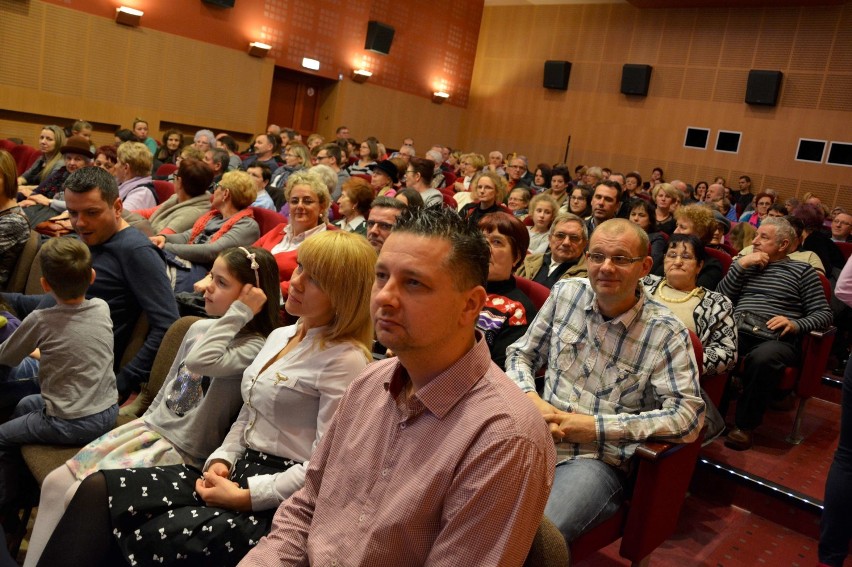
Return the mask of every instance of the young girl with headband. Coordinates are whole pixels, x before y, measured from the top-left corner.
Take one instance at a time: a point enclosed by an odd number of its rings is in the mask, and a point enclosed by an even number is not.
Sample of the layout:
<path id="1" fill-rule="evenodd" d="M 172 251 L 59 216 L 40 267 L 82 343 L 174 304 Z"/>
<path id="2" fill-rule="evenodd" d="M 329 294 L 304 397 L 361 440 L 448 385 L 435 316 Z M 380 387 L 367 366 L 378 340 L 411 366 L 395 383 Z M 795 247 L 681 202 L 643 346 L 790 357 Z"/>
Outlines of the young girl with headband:
<path id="1" fill-rule="evenodd" d="M 96 471 L 105 469 L 186 464 L 198 467 L 221 442 L 242 404 L 240 386 L 243 373 L 260 351 L 266 337 L 278 326 L 280 290 L 277 265 L 271 254 L 264 249 L 239 247 L 226 250 L 219 254 L 205 282 L 204 300 L 206 312 L 217 319 L 203 319 L 194 323 L 187 331 L 161 389 L 143 416 L 113 430 L 85 446 L 77 455 L 49 474 L 42 485 L 38 518 L 29 544 L 26 565 L 35 565 L 46 542 L 83 479 Z"/>

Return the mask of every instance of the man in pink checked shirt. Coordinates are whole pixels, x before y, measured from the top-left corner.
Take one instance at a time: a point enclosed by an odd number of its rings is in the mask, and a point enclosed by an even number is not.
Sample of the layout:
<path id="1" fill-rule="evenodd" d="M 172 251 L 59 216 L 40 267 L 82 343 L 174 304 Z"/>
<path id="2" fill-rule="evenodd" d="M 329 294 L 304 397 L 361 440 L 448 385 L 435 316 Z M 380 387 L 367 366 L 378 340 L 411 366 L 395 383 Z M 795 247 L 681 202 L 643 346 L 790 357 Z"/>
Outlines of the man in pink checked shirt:
<path id="1" fill-rule="evenodd" d="M 405 212 L 385 242 L 378 260 L 371 304 L 377 339 L 396 353 L 396 357 L 372 364 L 351 385 L 311 461 L 304 487 L 279 507 L 271 531 L 239 565 L 367 565 L 373 566 L 456 565 L 522 566 L 541 518 L 554 476 L 555 450 L 548 429 L 532 402 L 491 361 L 483 336 L 474 329 L 485 298 L 489 248 L 481 233 L 450 210 L 429 210 L 416 213 Z"/>

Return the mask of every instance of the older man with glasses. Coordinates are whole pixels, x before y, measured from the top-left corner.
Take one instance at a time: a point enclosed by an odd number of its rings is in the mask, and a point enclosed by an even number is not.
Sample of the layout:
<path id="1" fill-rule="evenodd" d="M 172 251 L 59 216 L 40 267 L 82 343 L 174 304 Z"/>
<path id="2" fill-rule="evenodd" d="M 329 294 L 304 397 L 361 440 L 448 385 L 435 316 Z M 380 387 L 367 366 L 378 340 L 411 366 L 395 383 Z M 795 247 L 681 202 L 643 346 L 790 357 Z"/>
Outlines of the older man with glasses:
<path id="1" fill-rule="evenodd" d="M 582 218 L 571 213 L 562 213 L 555 218 L 551 226 L 549 238 L 549 247 L 547 252 L 527 255 L 524 260 L 524 264 L 516 270 L 516 275 L 530 279 L 551 289 L 558 280 L 570 278 L 586 277 L 588 273 L 587 263 L 584 253 L 588 239 L 588 233 L 585 223 Z"/>

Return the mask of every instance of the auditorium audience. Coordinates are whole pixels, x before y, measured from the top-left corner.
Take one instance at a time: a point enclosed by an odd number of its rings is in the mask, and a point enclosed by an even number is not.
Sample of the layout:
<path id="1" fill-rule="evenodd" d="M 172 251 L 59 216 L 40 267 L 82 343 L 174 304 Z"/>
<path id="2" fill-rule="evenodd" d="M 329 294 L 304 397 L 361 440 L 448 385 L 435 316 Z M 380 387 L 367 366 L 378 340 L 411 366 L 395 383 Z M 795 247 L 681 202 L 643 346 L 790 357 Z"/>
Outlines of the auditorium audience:
<path id="1" fill-rule="evenodd" d="M 682 193 L 672 185 L 667 183 L 661 183 L 654 186 L 651 192 L 651 195 L 656 206 L 656 213 L 657 229 L 662 232 L 671 235 L 675 229 L 676 223 L 674 216 L 674 212 L 680 204 L 682 199 Z"/>
<path id="2" fill-rule="evenodd" d="M 245 170 L 252 177 L 255 182 L 257 191 L 257 195 L 255 200 L 251 206 L 277 212 L 280 208 L 276 206 L 267 190 L 271 177 L 271 173 L 268 167 L 263 163 L 256 163 Z M 283 200 L 283 190 L 282 193 L 282 202 Z"/>
<path id="3" fill-rule="evenodd" d="M 298 143 L 292 143 L 286 147 L 284 154 L 284 165 L 272 170 L 272 175 L 270 185 L 273 193 L 278 196 L 280 203 L 278 206 L 279 210 L 283 203 L 283 189 L 286 185 L 288 177 L 296 171 L 305 170 L 311 166 L 310 150 L 305 145 Z"/>
<path id="4" fill-rule="evenodd" d="M 336 173 L 338 178 L 335 190 L 330 193 L 330 197 L 333 202 L 339 197 L 342 190 L 342 183 L 351 176 L 345 168 L 348 163 L 343 151 L 339 145 L 335 143 L 328 143 L 321 146 L 316 156 L 317 165 L 324 165 L 329 167 Z"/>
<path id="5" fill-rule="evenodd" d="M 852 215 L 849 214 L 842 210 L 836 213 L 832 221 L 831 234 L 831 239 L 835 242 L 852 242 Z"/>
<path id="6" fill-rule="evenodd" d="M 754 202 L 757 206 L 753 209 L 745 212 L 740 216 L 739 222 L 748 223 L 758 228 L 763 219 L 767 217 L 774 201 L 773 196 L 766 192 L 761 192 L 754 196 Z"/>
<path id="7" fill-rule="evenodd" d="M 25 565 L 36 565 L 44 546 L 82 480 L 97 470 L 184 464 L 201 467 L 209 454 L 221 443 L 241 405 L 240 383 L 244 370 L 251 364 L 269 333 L 278 326 L 279 289 L 276 266 L 270 253 L 258 248 L 231 248 L 220 254 L 204 284 L 207 297 L 206 312 L 212 318 L 195 322 L 186 333 L 159 392 L 150 393 L 145 388 L 131 405 L 137 406 L 130 415 L 145 415 L 115 429 L 84 447 L 72 458 L 49 474 L 42 485 L 38 516 L 29 544 Z"/>
<path id="8" fill-rule="evenodd" d="M 219 253 L 227 248 L 251 245 L 260 235 L 258 225 L 250 208 L 256 196 L 256 186 L 253 178 L 244 171 L 227 172 L 216 185 L 210 203 L 211 210 L 198 218 L 192 226 L 182 232 L 173 234 L 158 234 L 150 238 L 151 242 L 166 253 L 175 292 L 192 292 L 194 283 L 200 280 L 208 271 Z"/>
<path id="9" fill-rule="evenodd" d="M 95 158 L 92 165 L 103 169 L 112 175 L 114 175 L 114 168 L 117 161 L 116 149 L 115 146 L 109 145 L 97 147 L 95 153 Z"/>
<path id="10" fill-rule="evenodd" d="M 716 226 L 716 220 L 712 210 L 704 205 L 694 204 L 678 208 L 675 212 L 676 227 L 672 233 L 677 234 L 688 234 L 695 235 L 706 246 L 711 242 Z M 721 262 L 708 254 L 698 275 L 697 284 L 711 291 L 716 289 L 724 274 Z M 656 275 L 663 275 L 662 269 L 652 272 Z"/>
<path id="11" fill-rule="evenodd" d="M 615 218 L 621 206 L 622 194 L 622 190 L 621 186 L 618 182 L 609 180 L 601 181 L 595 186 L 591 202 L 592 213 L 587 222 L 588 233 L 592 234 L 596 227 L 609 220 Z"/>
<path id="12" fill-rule="evenodd" d="M 100 471 L 83 481 L 40 558 L 43 564 L 115 565 L 117 556 L 129 562 L 155 553 L 172 563 L 184 559 L 193 564 L 235 565 L 268 531 L 277 507 L 305 484 L 313 452 L 326 433 L 333 437 L 332 419 L 350 383 L 367 366 L 373 334 L 369 309 L 376 254 L 363 238 L 338 231 L 326 233 L 305 243 L 299 251 L 299 263 L 285 307 L 298 321 L 293 325 L 274 330 L 255 359 L 245 371 L 241 389 L 244 405 L 221 445 L 210 454 L 202 469 L 183 465 Z M 139 498 L 141 493 L 150 494 L 151 498 Z"/>

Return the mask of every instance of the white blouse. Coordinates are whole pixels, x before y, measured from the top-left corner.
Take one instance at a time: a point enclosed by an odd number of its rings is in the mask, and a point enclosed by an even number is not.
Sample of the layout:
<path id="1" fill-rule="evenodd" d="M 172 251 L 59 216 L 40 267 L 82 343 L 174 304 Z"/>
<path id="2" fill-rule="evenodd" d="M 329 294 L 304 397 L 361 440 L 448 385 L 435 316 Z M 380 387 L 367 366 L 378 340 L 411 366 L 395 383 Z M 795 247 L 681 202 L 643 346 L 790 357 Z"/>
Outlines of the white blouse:
<path id="1" fill-rule="evenodd" d="M 304 484 L 305 473 L 312 453 L 328 426 L 340 401 L 348 386 L 367 365 L 368 360 L 363 349 L 350 342 L 327 343 L 322 349 L 319 340 L 326 327 L 311 329 L 297 346 L 262 372 L 262 368 L 283 349 L 297 331 L 298 324 L 273 330 L 252 364 L 245 370 L 241 388 L 244 402 L 240 412 L 221 446 L 211 454 L 204 468 L 214 459 L 222 459 L 233 465 L 247 448 L 304 463 L 276 474 L 255 476 L 248 479 L 253 511 L 276 507 Z"/>

